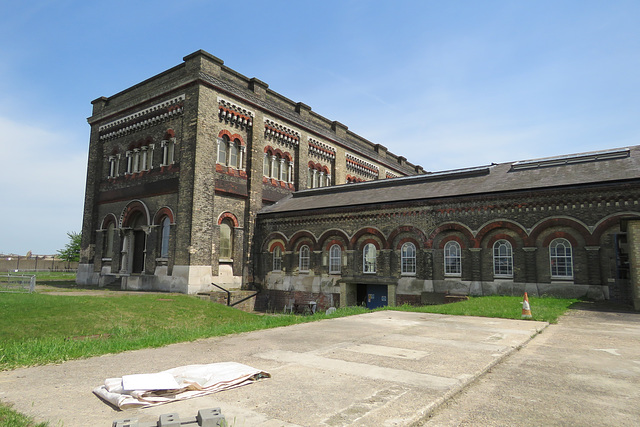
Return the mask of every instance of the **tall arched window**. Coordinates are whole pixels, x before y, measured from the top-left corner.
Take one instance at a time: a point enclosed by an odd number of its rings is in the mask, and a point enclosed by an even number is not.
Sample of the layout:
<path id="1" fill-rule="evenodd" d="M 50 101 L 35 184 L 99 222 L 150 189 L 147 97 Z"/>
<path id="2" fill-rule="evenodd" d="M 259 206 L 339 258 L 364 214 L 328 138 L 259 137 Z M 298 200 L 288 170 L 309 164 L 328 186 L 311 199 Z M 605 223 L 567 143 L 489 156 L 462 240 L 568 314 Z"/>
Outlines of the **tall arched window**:
<path id="1" fill-rule="evenodd" d="M 269 154 L 265 152 L 263 160 L 263 175 L 266 177 L 270 177 L 270 171 L 271 159 Z"/>
<path id="2" fill-rule="evenodd" d="M 376 266 L 377 256 L 377 249 L 373 243 L 369 243 L 364 246 L 363 253 L 363 273 L 376 273 L 376 269 L 377 265 Z"/>
<path id="3" fill-rule="evenodd" d="M 102 254 L 102 257 L 109 259 L 113 257 L 113 238 L 116 228 L 116 226 L 111 221 L 107 227 L 107 231 L 104 237 L 104 246 Z"/>
<path id="4" fill-rule="evenodd" d="M 276 246 L 273 250 L 272 257 L 272 261 L 273 271 L 281 271 L 282 267 L 282 251 L 280 247 Z"/>
<path id="5" fill-rule="evenodd" d="M 236 142 L 232 141 L 230 141 L 228 147 L 228 166 L 238 169 L 238 146 Z"/>
<path id="6" fill-rule="evenodd" d="M 232 259 L 233 249 L 233 243 L 232 226 L 229 220 L 225 218 L 220 224 L 220 259 Z"/>
<path id="7" fill-rule="evenodd" d="M 403 274 L 412 275 L 416 273 L 416 248 L 414 244 L 410 242 L 403 243 L 401 250 L 401 273 Z"/>
<path id="8" fill-rule="evenodd" d="M 217 163 L 221 164 L 222 165 L 226 165 L 227 163 L 227 153 L 228 141 L 226 137 L 227 136 L 220 138 L 218 138 L 218 146 Z"/>
<path id="9" fill-rule="evenodd" d="M 170 221 L 169 217 L 165 216 L 161 224 L 161 245 L 160 258 L 168 258 L 169 252 L 169 248 L 170 226 Z"/>
<path id="10" fill-rule="evenodd" d="M 273 166 L 272 177 L 278 180 L 282 179 L 281 178 L 281 156 L 278 154 L 274 157 L 273 162 Z"/>
<path id="11" fill-rule="evenodd" d="M 113 244 L 114 240 L 115 226 L 113 222 L 110 222 L 107 228 L 105 239 L 105 244 L 103 257 L 106 258 L 111 259 L 113 255 Z"/>
<path id="12" fill-rule="evenodd" d="M 300 248 L 299 255 L 299 271 L 304 272 L 309 271 L 310 257 L 310 251 L 309 246 L 305 245 Z"/>
<path id="13" fill-rule="evenodd" d="M 341 274 L 341 266 L 342 262 L 341 255 L 341 247 L 337 244 L 335 244 L 330 247 L 329 254 L 329 274 Z"/>
<path id="14" fill-rule="evenodd" d="M 572 247 L 570 242 L 563 238 L 557 238 L 552 241 L 549 246 L 549 250 L 551 273 L 552 278 L 559 278 L 566 279 L 573 278 L 572 257 Z"/>
<path id="15" fill-rule="evenodd" d="M 495 242 L 493 246 L 493 254 L 494 276 L 499 277 L 513 277 L 513 263 L 512 246 L 509 241 L 501 239 Z"/>
<path id="16" fill-rule="evenodd" d="M 445 276 L 461 276 L 461 248 L 459 243 L 455 241 L 450 241 L 445 244 L 444 249 L 444 262 Z"/>

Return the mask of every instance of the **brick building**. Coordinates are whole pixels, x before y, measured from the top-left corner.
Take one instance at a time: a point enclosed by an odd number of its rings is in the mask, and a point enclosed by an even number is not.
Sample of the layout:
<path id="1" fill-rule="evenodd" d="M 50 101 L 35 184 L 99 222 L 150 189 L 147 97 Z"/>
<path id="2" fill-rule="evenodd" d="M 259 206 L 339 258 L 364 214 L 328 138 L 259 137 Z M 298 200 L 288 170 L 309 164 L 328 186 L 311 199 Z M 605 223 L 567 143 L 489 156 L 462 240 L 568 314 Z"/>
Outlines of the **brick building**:
<path id="1" fill-rule="evenodd" d="M 82 236 L 82 251 L 77 281 L 84 284 L 118 284 L 125 289 L 160 290 L 194 293 L 209 290 L 212 282 L 226 287 L 237 288 L 253 284 L 252 256 L 255 216 L 260 209 L 297 190 L 421 173 L 422 169 L 353 133 L 344 125 L 316 114 L 306 104 L 294 102 L 271 90 L 261 80 L 246 77 L 224 66 L 221 60 L 203 51 L 186 56 L 181 64 L 108 98 L 102 97 L 93 101 L 93 113 L 89 120 L 91 131 Z"/>
<path id="2" fill-rule="evenodd" d="M 314 303 L 320 307 L 362 304 L 372 306 L 422 302 L 445 295 L 544 294 L 632 302 L 640 310 L 640 270 L 640 147 L 635 147 L 431 173 L 349 131 L 344 125 L 315 114 L 307 105 L 287 99 L 256 78 L 248 78 L 224 66 L 221 60 L 200 50 L 185 57 L 183 63 L 115 95 L 93 101 L 89 155 L 78 283 L 120 286 L 124 289 L 155 290 L 195 293 L 212 290 L 212 282 L 227 288 L 259 288 L 262 308 L 281 309 L 293 301 Z"/>
<path id="3" fill-rule="evenodd" d="M 262 255 L 258 269 L 265 290 L 263 300 L 267 307 L 281 308 L 290 301 L 314 301 L 322 308 L 329 306 L 418 304 L 454 295 L 524 294 L 609 299 L 625 303 L 633 302 L 639 310 L 637 263 L 640 259 L 640 147 L 636 147 L 501 164 L 297 192 L 259 212 L 257 226 Z"/>

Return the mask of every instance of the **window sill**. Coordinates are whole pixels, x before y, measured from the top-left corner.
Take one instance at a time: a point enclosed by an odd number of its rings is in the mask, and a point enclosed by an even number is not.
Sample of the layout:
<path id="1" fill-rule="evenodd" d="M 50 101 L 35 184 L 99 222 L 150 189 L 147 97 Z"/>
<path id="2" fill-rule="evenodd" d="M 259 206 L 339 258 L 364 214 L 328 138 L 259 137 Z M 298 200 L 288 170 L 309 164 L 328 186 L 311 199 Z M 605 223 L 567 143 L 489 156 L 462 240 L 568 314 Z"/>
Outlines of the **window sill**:
<path id="1" fill-rule="evenodd" d="M 219 263 L 233 263 L 233 259 L 229 258 L 220 258 L 219 261 Z"/>
<path id="2" fill-rule="evenodd" d="M 401 277 L 414 277 L 418 274 L 414 273 L 401 273 Z"/>
<path id="3" fill-rule="evenodd" d="M 551 277 L 551 283 L 573 284 L 574 282 L 574 278 L 572 277 Z"/>

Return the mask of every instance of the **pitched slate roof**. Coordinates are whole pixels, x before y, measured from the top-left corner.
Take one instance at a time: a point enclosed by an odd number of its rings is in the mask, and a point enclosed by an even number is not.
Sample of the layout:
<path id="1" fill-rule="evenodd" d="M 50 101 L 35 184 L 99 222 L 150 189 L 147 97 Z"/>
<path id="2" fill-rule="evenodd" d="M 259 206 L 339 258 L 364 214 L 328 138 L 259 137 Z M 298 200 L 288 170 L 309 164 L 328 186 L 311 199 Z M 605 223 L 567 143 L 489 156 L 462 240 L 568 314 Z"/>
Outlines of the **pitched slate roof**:
<path id="1" fill-rule="evenodd" d="M 640 145 L 635 147 L 598 151 L 571 155 L 497 164 L 404 177 L 379 180 L 299 191 L 260 211 L 260 214 L 287 213 L 319 209 L 351 207 L 361 205 L 412 201 L 439 198 L 560 187 L 588 185 L 640 179 Z"/>

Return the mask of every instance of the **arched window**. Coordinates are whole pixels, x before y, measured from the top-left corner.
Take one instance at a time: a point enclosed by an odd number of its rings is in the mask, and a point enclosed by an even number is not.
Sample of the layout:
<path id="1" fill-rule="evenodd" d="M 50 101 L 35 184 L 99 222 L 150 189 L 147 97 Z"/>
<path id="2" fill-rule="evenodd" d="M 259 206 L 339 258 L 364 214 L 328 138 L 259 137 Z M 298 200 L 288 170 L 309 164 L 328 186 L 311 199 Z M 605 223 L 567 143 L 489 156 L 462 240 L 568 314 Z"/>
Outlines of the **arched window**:
<path id="1" fill-rule="evenodd" d="M 229 220 L 225 218 L 220 224 L 220 259 L 232 259 L 233 247 L 232 225 L 231 225 Z"/>
<path id="2" fill-rule="evenodd" d="M 573 278 L 572 257 L 572 250 L 571 243 L 567 240 L 563 238 L 557 238 L 552 241 L 549 246 L 549 250 L 551 273 L 552 278 L 561 278 L 565 279 L 569 278 Z"/>
<path id="3" fill-rule="evenodd" d="M 512 246 L 510 242 L 506 240 L 497 240 L 493 246 L 493 254 L 494 276 L 499 277 L 513 277 L 513 263 Z"/>
<path id="4" fill-rule="evenodd" d="M 335 244 L 330 247 L 329 254 L 329 274 L 341 274 L 341 266 L 342 262 L 341 255 L 341 247 L 337 244 Z"/>
<path id="5" fill-rule="evenodd" d="M 222 165 L 226 165 L 227 163 L 227 154 L 228 140 L 224 137 L 222 138 L 218 138 L 218 146 L 217 163 L 221 164 Z"/>
<path id="6" fill-rule="evenodd" d="M 278 180 L 282 179 L 281 178 L 281 159 L 280 155 L 276 155 L 273 160 L 273 168 L 272 177 Z"/>
<path id="7" fill-rule="evenodd" d="M 270 177 L 270 163 L 271 165 L 270 155 L 267 153 L 264 154 L 263 165 L 263 175 L 266 177 Z"/>
<path id="8" fill-rule="evenodd" d="M 444 260 L 445 276 L 461 276 L 461 248 L 459 243 L 455 241 L 450 241 L 445 244 L 444 249 Z"/>
<path id="9" fill-rule="evenodd" d="M 282 267 L 282 252 L 281 247 L 277 246 L 273 249 L 272 258 L 273 271 L 281 271 Z"/>
<path id="10" fill-rule="evenodd" d="M 305 245 L 300 248 L 299 255 L 299 271 L 304 272 L 309 271 L 310 255 L 310 251 L 309 246 Z"/>
<path id="11" fill-rule="evenodd" d="M 114 240 L 115 226 L 113 222 L 110 222 L 107 228 L 105 239 L 104 251 L 103 256 L 105 258 L 111 259 L 113 255 L 113 244 Z"/>
<path id="12" fill-rule="evenodd" d="M 169 252 L 169 248 L 170 226 L 170 221 L 169 217 L 165 216 L 161 224 L 161 245 L 160 258 L 168 258 Z"/>
<path id="13" fill-rule="evenodd" d="M 170 139 L 161 141 L 162 155 L 162 162 L 161 166 L 166 166 L 174 163 L 175 139 L 174 137 Z"/>
<path id="14" fill-rule="evenodd" d="M 363 273 L 376 273 L 377 249 L 373 243 L 369 243 L 364 246 L 363 253 Z"/>
<path id="15" fill-rule="evenodd" d="M 230 141 L 228 147 L 228 166 L 238 169 L 238 147 L 236 142 L 232 141 Z"/>
<path id="16" fill-rule="evenodd" d="M 414 244 L 410 242 L 406 242 L 408 243 L 404 243 L 401 249 L 401 273 L 403 274 L 412 275 L 416 273 L 416 248 Z"/>

